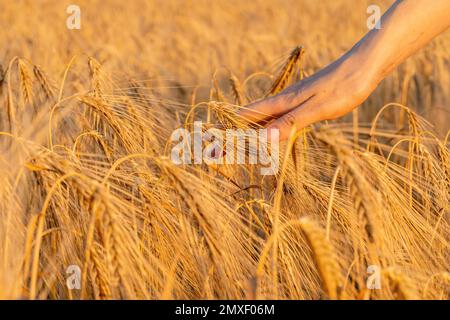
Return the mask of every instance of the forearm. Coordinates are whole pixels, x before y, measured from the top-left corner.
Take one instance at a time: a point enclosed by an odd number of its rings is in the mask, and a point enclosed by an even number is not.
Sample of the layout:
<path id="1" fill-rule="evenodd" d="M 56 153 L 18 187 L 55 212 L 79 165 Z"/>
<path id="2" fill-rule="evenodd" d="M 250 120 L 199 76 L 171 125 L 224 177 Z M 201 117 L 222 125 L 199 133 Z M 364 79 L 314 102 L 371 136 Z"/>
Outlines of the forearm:
<path id="1" fill-rule="evenodd" d="M 391 72 L 396 67 L 406 59 L 428 43 L 436 36 L 446 30 L 450 25 L 450 0 L 404 0 L 402 1 L 396 1 L 390 9 L 385 13 L 381 19 L 381 29 L 373 29 L 350 50 L 351 55 L 358 57 L 374 78 L 374 82 L 378 83 Z"/>

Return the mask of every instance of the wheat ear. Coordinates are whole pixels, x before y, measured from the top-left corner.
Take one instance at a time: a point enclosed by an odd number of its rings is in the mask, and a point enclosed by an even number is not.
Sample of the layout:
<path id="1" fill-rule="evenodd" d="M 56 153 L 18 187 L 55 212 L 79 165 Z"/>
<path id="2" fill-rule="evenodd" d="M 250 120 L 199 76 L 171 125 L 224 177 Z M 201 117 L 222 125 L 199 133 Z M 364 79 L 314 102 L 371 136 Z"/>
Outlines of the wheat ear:
<path id="1" fill-rule="evenodd" d="M 38 66 L 34 64 L 33 68 L 33 72 L 38 82 L 46 97 L 50 99 L 54 97 L 55 93 L 54 87 L 50 82 L 47 76 L 43 70 Z"/>
<path id="2" fill-rule="evenodd" d="M 18 61 L 18 65 L 19 77 L 22 95 L 24 102 L 32 103 L 33 93 L 32 80 L 29 72 L 28 67 L 24 60 L 20 59 Z"/>
<path id="3" fill-rule="evenodd" d="M 339 269 L 331 243 L 326 238 L 326 236 L 321 228 L 315 223 L 308 218 L 303 218 L 298 222 L 311 250 L 313 259 L 320 277 L 322 281 L 323 289 L 327 294 L 329 298 L 334 300 L 339 298 L 339 292 L 340 274 Z"/>
<path id="4" fill-rule="evenodd" d="M 303 47 L 299 46 L 292 51 L 289 57 L 277 76 L 276 76 L 271 88 L 265 96 L 271 96 L 276 94 L 283 90 L 288 84 L 295 72 L 295 68 L 301 61 L 305 51 Z"/>

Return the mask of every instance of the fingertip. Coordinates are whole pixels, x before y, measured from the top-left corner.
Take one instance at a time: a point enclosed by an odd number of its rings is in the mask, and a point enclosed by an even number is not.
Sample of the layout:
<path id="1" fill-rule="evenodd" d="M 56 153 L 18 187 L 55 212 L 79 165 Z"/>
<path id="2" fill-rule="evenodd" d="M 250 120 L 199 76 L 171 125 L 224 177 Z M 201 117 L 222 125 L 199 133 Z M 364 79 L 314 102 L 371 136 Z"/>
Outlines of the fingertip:
<path id="1" fill-rule="evenodd" d="M 238 116 L 243 118 L 247 120 L 248 121 L 257 122 L 266 117 L 263 113 L 258 110 L 262 107 L 261 106 L 259 102 L 255 103 L 253 103 L 239 109 L 236 113 Z"/>

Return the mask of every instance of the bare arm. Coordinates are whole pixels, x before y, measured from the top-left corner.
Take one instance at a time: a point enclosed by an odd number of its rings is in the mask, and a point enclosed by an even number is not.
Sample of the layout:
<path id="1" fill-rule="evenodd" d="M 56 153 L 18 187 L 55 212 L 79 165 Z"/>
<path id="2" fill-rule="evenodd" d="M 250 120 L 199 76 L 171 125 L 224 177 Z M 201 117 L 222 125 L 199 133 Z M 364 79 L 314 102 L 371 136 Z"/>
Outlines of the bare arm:
<path id="1" fill-rule="evenodd" d="M 287 139 L 293 125 L 298 130 L 320 120 L 335 119 L 349 112 L 362 103 L 375 89 L 379 83 L 401 63 L 450 26 L 450 0 L 397 0 L 381 18 L 381 29 L 373 29 L 352 48 L 340 58 L 315 74 L 287 88 L 277 95 L 251 104 L 240 111 L 240 115 L 252 121 L 258 122 L 276 118 L 269 124 L 269 128 L 276 128 L 280 130 L 280 140 Z"/>

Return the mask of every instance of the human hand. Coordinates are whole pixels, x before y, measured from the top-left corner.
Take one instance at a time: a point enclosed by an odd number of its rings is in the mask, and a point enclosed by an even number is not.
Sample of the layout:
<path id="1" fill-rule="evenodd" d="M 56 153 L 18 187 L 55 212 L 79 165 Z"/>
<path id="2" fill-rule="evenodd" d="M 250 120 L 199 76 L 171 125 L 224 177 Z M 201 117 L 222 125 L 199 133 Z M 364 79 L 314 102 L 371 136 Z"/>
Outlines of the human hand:
<path id="1" fill-rule="evenodd" d="M 267 123 L 268 129 L 279 129 L 280 140 L 287 140 L 294 125 L 297 131 L 317 121 L 335 119 L 346 114 L 362 103 L 376 87 L 380 79 L 373 67 L 367 64 L 364 58 L 351 51 L 338 60 L 311 76 L 287 88 L 278 94 L 251 104 L 240 110 L 238 114 L 251 122 Z"/>

